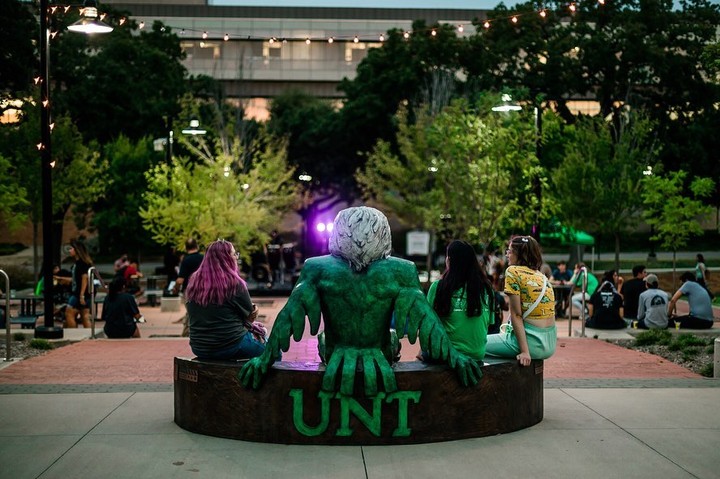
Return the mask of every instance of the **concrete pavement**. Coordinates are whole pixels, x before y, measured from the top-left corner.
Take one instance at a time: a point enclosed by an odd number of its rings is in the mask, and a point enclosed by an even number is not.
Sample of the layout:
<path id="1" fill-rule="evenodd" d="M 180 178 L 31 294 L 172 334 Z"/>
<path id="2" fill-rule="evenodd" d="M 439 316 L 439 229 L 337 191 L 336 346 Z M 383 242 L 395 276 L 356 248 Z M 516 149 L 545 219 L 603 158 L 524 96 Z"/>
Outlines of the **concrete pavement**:
<path id="1" fill-rule="evenodd" d="M 186 338 L 180 338 L 179 313 L 160 312 L 160 308 L 141 307 L 148 322 L 141 325 L 143 340 L 84 340 L 36 358 L 15 362 L 0 371 L 0 479 L 49 478 L 161 478 L 190 477 L 213 478 L 409 478 L 466 477 L 599 478 L 618 477 L 649 478 L 717 478 L 720 467 L 720 415 L 720 381 L 698 376 L 661 358 L 621 348 L 600 340 L 568 337 L 566 320 L 558 323 L 559 343 L 556 355 L 545 362 L 545 417 L 541 423 L 529 429 L 493 437 L 411 446 L 335 447 L 262 444 L 195 435 L 180 428 L 173 423 L 172 357 L 191 355 Z M 285 360 L 316 360 L 315 338 L 304 338 L 284 355 Z M 259 298 L 260 315 L 270 325 L 284 302 L 284 298 Z M 404 345 L 403 360 L 412 360 L 418 346 Z M 82 335 L 82 329 L 67 333 Z"/>

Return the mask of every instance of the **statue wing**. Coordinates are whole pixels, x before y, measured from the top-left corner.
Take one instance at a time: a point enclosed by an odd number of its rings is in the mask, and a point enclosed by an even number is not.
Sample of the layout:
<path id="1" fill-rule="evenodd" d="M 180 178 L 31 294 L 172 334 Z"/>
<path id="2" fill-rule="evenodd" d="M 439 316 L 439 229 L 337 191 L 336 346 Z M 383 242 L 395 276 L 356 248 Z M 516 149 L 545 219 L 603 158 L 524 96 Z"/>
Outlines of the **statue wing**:
<path id="1" fill-rule="evenodd" d="M 241 382 L 246 387 L 258 388 L 269 367 L 278 358 L 280 351 L 288 352 L 291 335 L 295 341 L 300 341 L 303 336 L 307 317 L 309 321 L 311 334 L 316 335 L 320 327 L 321 315 L 321 309 L 319 295 L 313 278 L 312 269 L 306 266 L 287 302 L 276 318 L 264 352 L 261 356 L 249 360 L 243 367 L 238 375 Z"/>
<path id="2" fill-rule="evenodd" d="M 462 385 L 475 385 L 482 376 L 480 365 L 475 361 L 456 350 L 450 341 L 445 329 L 436 313 L 426 299 L 421 290 L 415 287 L 406 287 L 400 289 L 395 305 L 396 327 L 398 331 L 406 331 L 409 340 L 413 345 L 419 336 L 421 349 L 428 352 L 431 358 L 441 360 L 448 363 L 451 367 L 457 369 Z"/>

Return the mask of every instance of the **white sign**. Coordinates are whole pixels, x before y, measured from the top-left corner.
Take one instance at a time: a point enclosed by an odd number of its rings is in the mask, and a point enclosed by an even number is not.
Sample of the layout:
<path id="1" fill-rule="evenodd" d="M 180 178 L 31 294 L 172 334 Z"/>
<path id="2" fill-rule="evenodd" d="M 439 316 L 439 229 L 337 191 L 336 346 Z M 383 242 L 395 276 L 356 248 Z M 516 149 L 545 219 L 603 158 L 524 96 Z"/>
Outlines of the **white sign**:
<path id="1" fill-rule="evenodd" d="M 428 255 L 430 252 L 430 233 L 426 231 L 412 231 L 407 233 L 406 237 L 407 243 L 407 248 L 406 255 Z"/>

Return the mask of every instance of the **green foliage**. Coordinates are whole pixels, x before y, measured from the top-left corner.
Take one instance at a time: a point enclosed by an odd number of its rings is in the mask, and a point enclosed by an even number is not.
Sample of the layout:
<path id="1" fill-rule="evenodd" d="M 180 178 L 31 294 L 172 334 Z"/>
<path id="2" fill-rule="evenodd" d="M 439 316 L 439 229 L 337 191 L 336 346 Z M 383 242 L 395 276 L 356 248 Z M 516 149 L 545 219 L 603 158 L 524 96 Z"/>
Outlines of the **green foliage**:
<path id="1" fill-rule="evenodd" d="M 714 377 L 714 364 L 712 363 L 708 363 L 699 372 L 701 376 L 706 377 Z"/>
<path id="2" fill-rule="evenodd" d="M 655 163 L 658 148 L 653 133 L 653 123 L 640 113 L 628 113 L 615 125 L 607 124 L 601 117 L 582 118 L 571 128 L 565 148 L 565 160 L 551 173 L 554 186 L 551 191 L 559 205 L 565 221 L 574 228 L 607 234 L 615 237 L 616 262 L 619 261 L 620 237 L 632 226 L 636 225 L 641 203 L 632 199 L 640 197 L 643 173 L 647 166 Z M 592 200 L 592 208 L 587 202 Z"/>
<path id="3" fill-rule="evenodd" d="M 108 253 L 130 252 L 135 253 L 150 242 L 149 236 L 142 226 L 142 221 L 138 213 L 144 204 L 143 195 L 147 188 L 145 173 L 162 156 L 152 150 L 152 142 L 149 137 L 134 142 L 123 135 L 103 147 L 102 156 L 109 165 L 105 178 L 106 186 L 103 197 L 96 205 L 92 224 L 99 230 L 101 252 Z"/>
<path id="4" fill-rule="evenodd" d="M 669 331 L 660 329 L 652 329 L 650 330 L 641 332 L 636 336 L 635 341 L 635 346 L 641 346 L 657 344 L 664 345 L 668 345 L 672 340 L 672 335 Z"/>
<path id="5" fill-rule="evenodd" d="M 13 340 L 16 341 L 24 342 L 26 338 L 26 335 L 22 333 L 18 332 L 14 333 L 13 334 Z"/>
<path id="6" fill-rule="evenodd" d="M 219 153 L 213 158 L 200 158 L 194 163 L 187 159 L 175 157 L 171 164 L 161 163 L 147 172 L 148 189 L 143 196 L 146 205 L 139 210 L 143 225 L 158 243 L 182 248 L 185 240 L 192 236 L 205 245 L 219 238 L 230 240 L 247 260 L 251 251 L 268 241 L 271 229 L 276 226 L 277 218 L 288 210 L 295 198 L 295 188 L 292 179 L 294 170 L 288 167 L 286 159 L 286 143 L 272 138 L 263 133 L 256 141 L 261 145 L 256 149 L 252 147 L 253 156 L 247 159 L 238 140 L 233 144 L 230 155 Z"/>
<path id="7" fill-rule="evenodd" d="M 49 350 L 54 349 L 54 346 L 46 339 L 34 338 L 29 342 L 29 346 L 32 348 L 40 350 Z"/>
<path id="8" fill-rule="evenodd" d="M 38 22 L 29 9 L 18 0 L 4 0 L 0 6 L 0 44 L 5 45 L 3 53 L 0 57 L 0 115 L 4 112 L 5 108 L 11 107 L 4 101 L 19 98 L 14 93 L 20 91 L 28 91 L 32 82 L 36 60 L 34 42 L 37 38 Z"/>
<path id="9" fill-rule="evenodd" d="M 646 222 L 653 227 L 656 233 L 651 239 L 660 241 L 662 247 L 672 251 L 676 251 L 686 246 L 691 236 L 701 235 L 703 231 L 698 218 L 708 214 L 713 210 L 710 206 L 703 204 L 702 199 L 708 197 L 714 189 L 714 182 L 708 178 L 696 178 L 688 185 L 690 194 L 686 194 L 685 185 L 686 172 L 682 171 L 670 172 L 667 176 L 656 174 L 648 176 L 644 179 L 644 189 L 642 197 Z"/>
<path id="10" fill-rule="evenodd" d="M 29 206 L 29 202 L 26 197 L 26 190 L 19 182 L 14 168 L 9 160 L 0 154 L 0 177 L 4 179 L 0 184 L 0 215 L 11 230 L 18 228 L 28 219 L 27 215 L 23 211 Z"/>
<path id="11" fill-rule="evenodd" d="M 534 155 L 535 142 L 531 127 L 519 117 L 499 115 L 493 112 L 484 104 L 475 109 L 461 101 L 457 101 L 434 117 L 418 109 L 416 123 L 410 123 L 407 110 L 403 108 L 398 113 L 397 154 L 388 142 L 380 141 L 370 155 L 365 169 L 357 173 L 356 177 L 366 197 L 376 199 L 412 227 L 419 227 L 442 233 L 448 238 L 459 237 L 486 244 L 513 229 L 525 228 L 536 206 L 535 199 L 530 190 L 533 176 L 541 173 Z"/>

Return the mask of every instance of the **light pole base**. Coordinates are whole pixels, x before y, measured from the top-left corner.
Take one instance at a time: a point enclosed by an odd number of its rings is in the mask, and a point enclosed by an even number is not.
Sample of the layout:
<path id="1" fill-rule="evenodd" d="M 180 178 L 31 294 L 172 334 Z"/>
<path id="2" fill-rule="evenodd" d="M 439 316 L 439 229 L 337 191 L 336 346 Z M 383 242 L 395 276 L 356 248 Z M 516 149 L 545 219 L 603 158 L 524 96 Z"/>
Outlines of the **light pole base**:
<path id="1" fill-rule="evenodd" d="M 44 339 L 63 339 L 63 328 L 59 327 L 36 326 L 34 337 Z"/>

